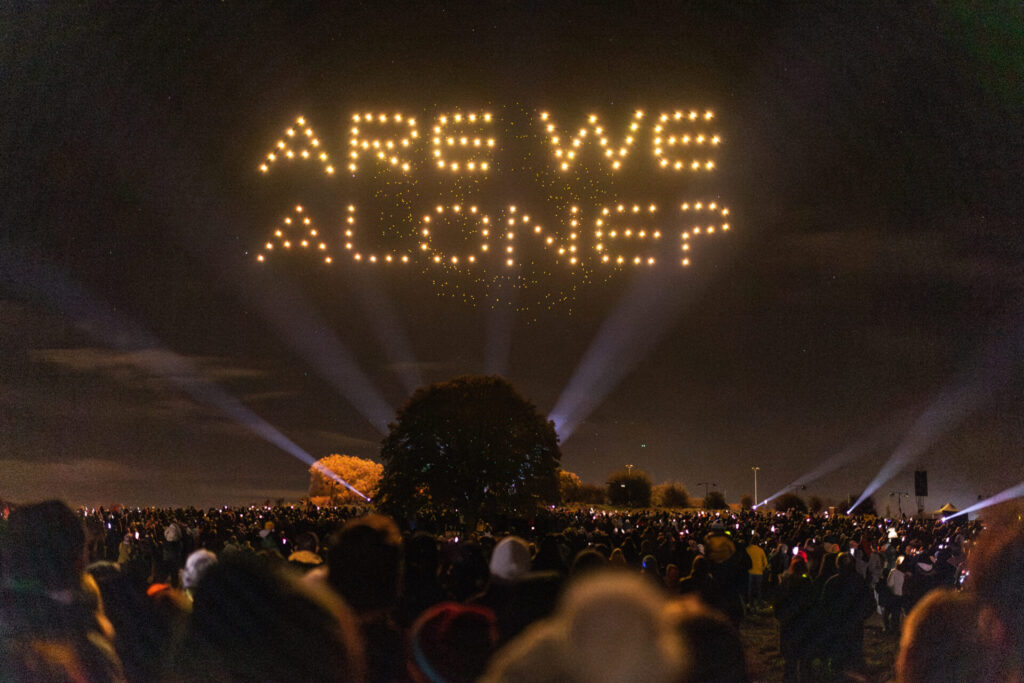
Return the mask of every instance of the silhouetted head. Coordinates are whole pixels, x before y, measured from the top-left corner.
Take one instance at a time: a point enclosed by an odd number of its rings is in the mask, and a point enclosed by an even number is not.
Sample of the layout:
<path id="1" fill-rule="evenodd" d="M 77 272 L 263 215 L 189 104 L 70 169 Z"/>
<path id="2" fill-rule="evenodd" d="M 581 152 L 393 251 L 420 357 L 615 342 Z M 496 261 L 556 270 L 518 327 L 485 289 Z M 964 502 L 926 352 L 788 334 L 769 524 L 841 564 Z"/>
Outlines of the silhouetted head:
<path id="1" fill-rule="evenodd" d="M 261 557 L 236 553 L 225 558 L 209 568 L 194 591 L 194 604 L 182 651 L 177 659 L 184 670 L 179 673 L 186 679 L 229 681 L 256 680 L 280 681 L 295 680 L 361 680 L 364 671 L 362 646 L 354 616 L 341 599 L 325 587 L 298 580 L 281 569 L 272 567 Z"/>
<path id="2" fill-rule="evenodd" d="M 84 564 L 85 534 L 81 519 L 64 503 L 57 499 L 15 508 L 9 515 L 6 538 L 2 547 L 3 557 L 1 564 L 7 582 L 32 583 L 47 591 L 74 590 L 79 588 Z"/>
<path id="3" fill-rule="evenodd" d="M 397 527 L 391 519 L 380 515 L 368 515 L 347 522 L 331 541 L 328 552 L 329 582 L 356 612 L 379 609 L 389 609 L 395 605 L 399 594 L 402 572 L 403 552 L 402 539 Z"/>
<path id="4" fill-rule="evenodd" d="M 978 602 L 975 595 L 947 590 L 935 590 L 924 596 L 917 604 L 904 623 L 897 664 L 897 683 L 929 683 L 940 681 L 963 683 L 981 683 L 993 680 L 1009 680 L 995 674 L 992 668 L 994 660 L 978 629 Z"/>

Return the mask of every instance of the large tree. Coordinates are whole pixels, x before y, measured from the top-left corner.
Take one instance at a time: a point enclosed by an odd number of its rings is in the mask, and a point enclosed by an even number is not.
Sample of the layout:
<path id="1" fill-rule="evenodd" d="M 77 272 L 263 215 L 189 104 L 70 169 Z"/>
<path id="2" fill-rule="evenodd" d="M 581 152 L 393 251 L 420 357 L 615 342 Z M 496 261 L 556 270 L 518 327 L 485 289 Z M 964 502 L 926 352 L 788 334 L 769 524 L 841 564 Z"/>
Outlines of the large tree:
<path id="1" fill-rule="evenodd" d="M 559 489 L 558 468 L 561 455 L 553 423 L 547 420 L 505 380 L 497 376 L 464 376 L 418 389 L 401 408 L 380 451 L 384 468 L 377 499 L 379 509 L 403 517 L 420 514 L 459 515 L 472 525 L 483 514 L 523 511 L 541 503 L 558 502 Z"/>
<path id="2" fill-rule="evenodd" d="M 726 509 L 729 507 L 724 495 L 721 491 L 711 490 L 706 495 L 703 501 L 703 507 L 706 509 Z"/>
<path id="3" fill-rule="evenodd" d="M 628 468 L 610 474 L 607 481 L 607 496 L 611 505 L 627 507 L 646 507 L 650 505 L 652 496 L 652 481 L 645 471 Z"/>

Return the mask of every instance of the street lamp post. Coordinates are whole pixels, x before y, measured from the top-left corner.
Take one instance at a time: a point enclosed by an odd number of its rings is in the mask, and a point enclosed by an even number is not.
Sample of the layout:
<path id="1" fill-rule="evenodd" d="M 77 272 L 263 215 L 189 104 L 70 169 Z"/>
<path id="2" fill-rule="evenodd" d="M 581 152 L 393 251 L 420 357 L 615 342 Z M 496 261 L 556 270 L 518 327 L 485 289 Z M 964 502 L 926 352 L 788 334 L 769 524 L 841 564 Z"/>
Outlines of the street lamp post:
<path id="1" fill-rule="evenodd" d="M 627 472 L 627 478 L 629 481 L 629 485 L 627 489 L 627 496 L 626 494 L 627 505 L 631 505 L 632 501 L 633 486 L 632 485 L 632 476 L 631 472 L 634 467 L 633 463 L 625 465 Z"/>
<path id="2" fill-rule="evenodd" d="M 755 506 L 759 502 L 757 484 L 757 475 L 760 468 L 759 466 L 755 466 L 751 468 L 754 474 L 754 500 Z"/>
<path id="3" fill-rule="evenodd" d="M 701 482 L 696 485 L 705 487 L 705 498 L 704 496 L 705 501 L 709 494 L 709 487 L 717 487 L 717 483 L 707 482 Z"/>
<path id="4" fill-rule="evenodd" d="M 905 491 L 892 491 L 889 496 L 897 496 L 898 504 L 898 509 L 900 517 L 904 516 L 903 515 L 902 508 L 902 497 L 910 494 Z"/>

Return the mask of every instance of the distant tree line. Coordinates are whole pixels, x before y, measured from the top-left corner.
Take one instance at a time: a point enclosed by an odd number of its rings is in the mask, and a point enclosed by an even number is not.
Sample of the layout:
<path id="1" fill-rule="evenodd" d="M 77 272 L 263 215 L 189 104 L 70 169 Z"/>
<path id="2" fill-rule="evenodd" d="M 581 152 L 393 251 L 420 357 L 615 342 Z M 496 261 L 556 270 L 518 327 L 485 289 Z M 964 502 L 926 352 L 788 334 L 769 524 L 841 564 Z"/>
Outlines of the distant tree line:
<path id="1" fill-rule="evenodd" d="M 397 414 L 382 445 L 379 461 L 333 453 L 310 466 L 309 500 L 321 506 L 371 501 L 381 511 L 407 520 L 424 514 L 439 518 L 457 517 L 463 524 L 498 515 L 527 513 L 538 506 L 556 504 L 605 505 L 626 508 L 682 508 L 729 509 L 724 493 L 709 489 L 703 499 L 692 499 L 685 487 L 675 481 L 654 485 L 648 472 L 632 466 L 610 473 L 603 485 L 583 482 L 579 476 L 562 468 L 555 425 L 544 417 L 503 378 L 496 376 L 468 375 L 416 389 Z M 814 495 L 806 501 L 792 490 L 773 499 L 775 510 L 821 511 L 827 503 Z M 857 512 L 874 513 L 874 503 L 869 497 L 859 505 Z M 743 510 L 754 507 L 753 496 L 743 495 L 738 502 Z M 365 495 L 365 499 L 352 492 L 349 486 Z"/>

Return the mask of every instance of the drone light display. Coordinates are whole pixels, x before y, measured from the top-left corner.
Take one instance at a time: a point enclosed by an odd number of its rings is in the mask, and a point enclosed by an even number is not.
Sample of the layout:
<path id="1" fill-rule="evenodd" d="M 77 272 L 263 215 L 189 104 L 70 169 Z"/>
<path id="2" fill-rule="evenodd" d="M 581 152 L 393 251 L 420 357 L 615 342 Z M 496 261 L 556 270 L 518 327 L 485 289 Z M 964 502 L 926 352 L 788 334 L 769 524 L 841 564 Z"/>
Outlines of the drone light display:
<path id="1" fill-rule="evenodd" d="M 507 285 L 537 291 L 537 301 L 550 307 L 571 300 L 579 286 L 624 270 L 670 264 L 690 266 L 694 245 L 702 239 L 730 230 L 729 208 L 703 185 L 716 168 L 715 154 L 722 142 L 713 111 L 632 109 L 625 119 L 587 112 L 578 125 L 563 128 L 551 111 L 506 107 L 498 112 L 476 108 L 439 111 L 421 128 L 420 116 L 400 111 L 358 110 L 347 117 L 346 143 L 335 148 L 322 139 L 306 116 L 295 117 L 257 166 L 270 184 L 283 168 L 299 173 L 301 197 L 294 197 L 295 184 L 288 185 L 288 208 L 276 222 L 254 258 L 262 263 L 284 253 L 307 253 L 324 266 L 414 267 L 427 274 L 439 294 L 459 297 L 470 303 L 494 302 Z M 529 297 L 517 297 L 517 308 L 529 308 Z"/>

